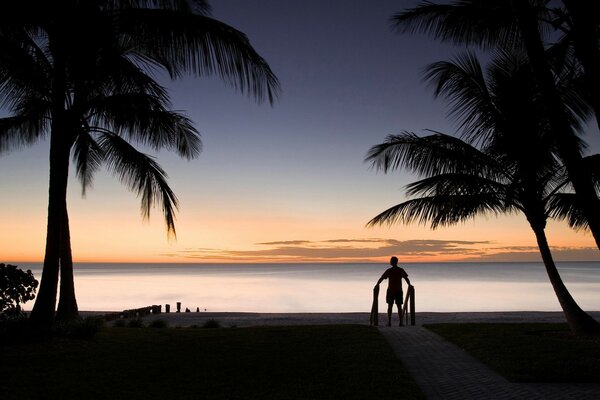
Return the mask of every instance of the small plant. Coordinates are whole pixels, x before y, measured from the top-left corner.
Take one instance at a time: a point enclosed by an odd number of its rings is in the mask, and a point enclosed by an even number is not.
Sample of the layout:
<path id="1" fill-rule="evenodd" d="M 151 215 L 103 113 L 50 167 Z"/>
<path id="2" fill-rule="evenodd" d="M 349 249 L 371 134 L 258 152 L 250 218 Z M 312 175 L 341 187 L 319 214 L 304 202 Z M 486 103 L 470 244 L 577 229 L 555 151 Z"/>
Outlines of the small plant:
<path id="1" fill-rule="evenodd" d="M 53 334 L 58 337 L 65 337 L 77 339 L 91 339 L 101 330 L 104 325 L 104 319 L 97 317 L 88 317 L 84 318 L 55 325 Z"/>
<path id="2" fill-rule="evenodd" d="M 143 321 L 139 318 L 136 318 L 129 321 L 128 320 L 127 327 L 132 328 L 143 328 L 144 326 L 144 325 Z"/>
<path id="3" fill-rule="evenodd" d="M 201 326 L 204 328 L 219 328 L 221 327 L 221 323 L 217 320 L 213 319 L 209 319 Z"/>
<path id="4" fill-rule="evenodd" d="M 151 328 L 167 328 L 168 326 L 168 322 L 162 319 L 155 319 L 157 320 L 153 320 L 148 326 Z"/>

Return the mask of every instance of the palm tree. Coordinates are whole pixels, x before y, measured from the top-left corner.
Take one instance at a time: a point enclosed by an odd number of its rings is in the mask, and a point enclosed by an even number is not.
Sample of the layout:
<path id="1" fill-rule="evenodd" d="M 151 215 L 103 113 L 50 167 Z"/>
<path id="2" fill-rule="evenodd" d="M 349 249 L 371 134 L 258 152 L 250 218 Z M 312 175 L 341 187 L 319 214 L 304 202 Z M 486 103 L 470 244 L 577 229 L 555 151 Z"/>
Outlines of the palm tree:
<path id="1" fill-rule="evenodd" d="M 583 68 L 586 83 L 589 88 L 589 93 L 596 117 L 597 126 L 600 128 L 600 49 L 599 45 L 600 33 L 600 7 L 598 2 L 570 0 L 562 0 L 566 9 L 566 13 L 559 12 L 563 18 L 561 18 L 566 26 L 565 30 L 574 46 L 577 58 L 580 62 Z"/>
<path id="2" fill-rule="evenodd" d="M 577 136 L 570 126 L 568 119 L 568 111 L 560 100 L 560 95 L 555 84 L 555 78 L 545 52 L 544 45 L 540 32 L 540 21 L 551 20 L 551 11 L 547 6 L 549 0 L 488 0 L 484 1 L 472 0 L 458 0 L 448 4 L 438 4 L 427 1 L 421 3 L 416 7 L 397 14 L 393 18 L 396 28 L 402 32 L 421 32 L 428 33 L 441 40 L 470 45 L 477 45 L 485 48 L 496 47 L 510 47 L 518 49 L 525 48 L 533 74 L 532 78 L 536 83 L 541 96 L 539 100 L 546 113 L 551 134 L 559 144 L 558 149 L 578 198 L 582 212 L 587 217 L 589 227 L 600 250 L 600 215 L 596 211 L 600 206 L 592 178 L 584 166 L 578 144 Z"/>
<path id="3" fill-rule="evenodd" d="M 215 74 L 233 86 L 257 99 L 273 102 L 279 90 L 277 80 L 265 61 L 257 54 L 242 33 L 208 16 L 208 4 L 203 1 L 167 0 L 159 2 L 151 0 L 88 0 L 54 1 L 28 0 L 2 14 L 3 24 L 0 28 L 0 44 L 4 47 L 0 59 L 0 101 L 13 115 L 0 121 L 0 151 L 34 143 L 44 137 L 50 136 L 50 175 L 47 237 L 43 273 L 39 293 L 30 318 L 48 327 L 54 318 L 59 270 L 61 275 L 61 289 L 57 318 L 69 319 L 77 316 L 66 197 L 70 157 L 74 158 L 84 192 L 91 182 L 94 172 L 103 164 L 141 197 L 143 216 L 147 217 L 155 203 L 162 208 L 169 234 L 175 235 L 174 218 L 177 200 L 166 181 L 166 174 L 153 158 L 135 149 L 132 142 L 154 149 L 167 148 L 190 160 L 200 152 L 200 138 L 190 120 L 182 114 L 171 111 L 166 90 L 155 82 L 150 74 L 161 68 L 174 79 L 188 73 L 199 76 Z"/>
<path id="4" fill-rule="evenodd" d="M 424 177 L 408 185 L 407 194 L 412 198 L 388 209 L 371 220 L 368 225 L 421 222 L 430 224 L 432 229 L 461 222 L 485 213 L 502 214 L 520 212 L 525 215 L 535 235 L 548 276 L 572 331 L 577 334 L 598 332 L 599 324 L 579 307 L 563 283 L 553 260 L 545 232 L 547 219 L 552 215 L 565 217 L 577 207 L 567 207 L 568 201 L 557 197 L 569 186 L 564 167 L 554 155 L 556 145 L 548 130 L 544 111 L 535 100 L 537 92 L 531 85 L 531 73 L 522 60 L 504 52 L 488 69 L 486 78 L 475 56 L 465 55 L 456 62 L 438 63 L 429 66 L 427 77 L 436 84 L 436 91 L 448 95 L 452 113 L 459 118 L 465 137 L 480 144 L 480 149 L 460 139 L 440 133 L 419 137 L 411 133 L 389 136 L 383 144 L 372 147 L 367 157 L 374 167 L 385 172 L 404 167 Z M 578 118 L 574 114 L 570 121 L 576 129 Z M 578 101 L 575 93 L 566 93 L 574 102 Z"/>

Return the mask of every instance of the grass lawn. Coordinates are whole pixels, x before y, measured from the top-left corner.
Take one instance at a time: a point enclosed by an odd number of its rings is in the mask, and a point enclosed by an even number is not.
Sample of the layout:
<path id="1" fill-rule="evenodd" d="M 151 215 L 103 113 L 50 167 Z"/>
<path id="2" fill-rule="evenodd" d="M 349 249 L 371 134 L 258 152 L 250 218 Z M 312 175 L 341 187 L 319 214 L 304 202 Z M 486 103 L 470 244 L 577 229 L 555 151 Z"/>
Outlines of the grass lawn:
<path id="1" fill-rule="evenodd" d="M 364 326 L 341 325 L 330 326 L 199 329 L 187 328 L 105 328 L 93 340 L 56 339 L 50 342 L 0 347 L 0 392 L 2 400 L 17 399 L 251 399 L 410 399 L 423 398 L 422 394 L 398 360 L 385 340 L 376 329 Z"/>
<path id="2" fill-rule="evenodd" d="M 571 335 L 566 324 L 492 324 L 475 323 L 471 324 L 432 324 L 425 327 L 456 344 L 510 380 L 524 382 L 600 382 L 600 338 L 577 338 Z"/>

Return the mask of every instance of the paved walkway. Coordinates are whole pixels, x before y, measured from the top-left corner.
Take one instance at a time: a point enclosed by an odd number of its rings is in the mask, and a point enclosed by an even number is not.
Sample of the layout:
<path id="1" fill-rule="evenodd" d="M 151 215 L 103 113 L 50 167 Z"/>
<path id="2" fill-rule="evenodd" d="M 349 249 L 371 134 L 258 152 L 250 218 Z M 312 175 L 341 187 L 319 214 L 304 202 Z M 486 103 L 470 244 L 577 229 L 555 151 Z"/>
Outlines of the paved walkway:
<path id="1" fill-rule="evenodd" d="M 456 346 L 430 331 L 420 326 L 413 327 L 379 327 L 380 331 L 388 340 L 396 353 L 425 394 L 428 399 L 550 399 L 572 399 L 576 400 L 591 399 L 600 400 L 600 384 L 545 384 L 511 383 Z"/>

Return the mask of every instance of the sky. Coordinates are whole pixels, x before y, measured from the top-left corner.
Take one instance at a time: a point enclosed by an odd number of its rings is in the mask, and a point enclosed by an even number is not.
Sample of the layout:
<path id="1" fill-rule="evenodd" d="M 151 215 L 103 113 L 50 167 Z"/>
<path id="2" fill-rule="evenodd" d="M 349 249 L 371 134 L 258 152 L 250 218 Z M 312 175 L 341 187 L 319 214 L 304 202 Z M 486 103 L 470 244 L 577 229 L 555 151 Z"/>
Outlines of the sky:
<path id="1" fill-rule="evenodd" d="M 177 240 L 169 240 L 159 210 L 153 210 L 149 222 L 140 218 L 139 199 L 114 177 L 101 171 L 85 198 L 72 170 L 68 198 L 73 254 L 76 262 L 375 262 L 395 255 L 406 262 L 468 261 L 539 261 L 534 236 L 522 215 L 484 217 L 456 226 L 434 230 L 417 225 L 368 228 L 364 225 L 378 213 L 407 199 L 402 188 L 417 178 L 403 171 L 386 174 L 373 170 L 363 161 L 368 149 L 389 135 L 406 130 L 425 135 L 425 128 L 455 134 L 456 126 L 448 117 L 443 99 L 434 99 L 431 89 L 422 80 L 423 68 L 430 63 L 451 58 L 465 49 L 440 44 L 421 35 L 401 35 L 391 30 L 390 16 L 414 5 L 415 1 L 389 0 L 214 0 L 212 16 L 244 32 L 260 55 L 265 58 L 281 82 L 282 94 L 274 105 L 259 104 L 215 78 L 186 78 L 173 82 L 157 77 L 170 91 L 174 108 L 189 115 L 202 135 L 204 149 L 199 158 L 186 162 L 167 152 L 153 153 L 168 173 L 170 183 L 181 203 L 176 222 Z M 0 262 L 42 261 L 46 228 L 49 142 L 43 141 L 32 147 L 0 155 Z M 571 231 L 564 223 L 551 222 L 546 230 L 557 260 L 600 260 L 590 234 Z"/>

